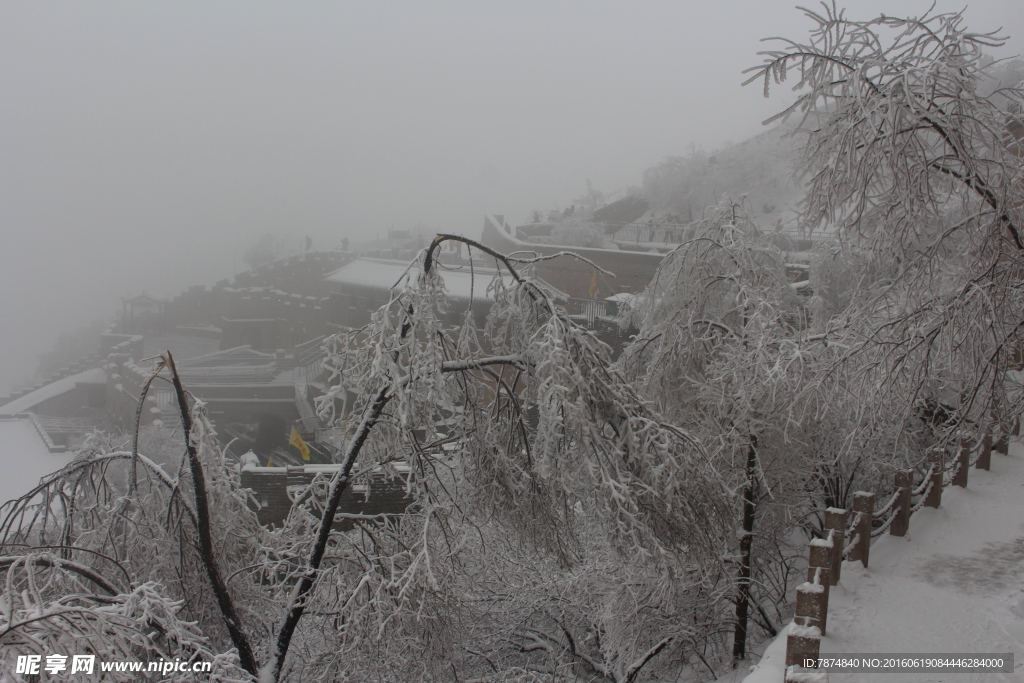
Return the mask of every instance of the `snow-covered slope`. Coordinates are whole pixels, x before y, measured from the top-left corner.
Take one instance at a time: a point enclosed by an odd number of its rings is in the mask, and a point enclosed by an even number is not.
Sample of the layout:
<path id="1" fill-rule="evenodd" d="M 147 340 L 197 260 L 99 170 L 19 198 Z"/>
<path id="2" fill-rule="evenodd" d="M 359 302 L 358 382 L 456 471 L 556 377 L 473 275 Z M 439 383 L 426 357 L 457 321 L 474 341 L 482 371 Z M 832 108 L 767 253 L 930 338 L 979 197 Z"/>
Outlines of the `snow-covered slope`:
<path id="1" fill-rule="evenodd" d="M 883 674 L 829 674 L 830 683 L 870 681 L 985 683 L 1024 681 L 1024 445 L 1012 443 L 1007 457 L 993 453 L 991 472 L 971 470 L 967 489 L 949 487 L 943 490 L 942 505 L 936 510 L 925 508 L 913 515 L 906 537 L 881 536 L 871 548 L 869 569 L 848 561 L 843 565 L 840 582 L 830 593 L 827 633 L 822 642 L 821 653 L 1015 653 L 1015 673 Z M 763 659 L 743 683 L 782 683 L 786 640 L 784 632 L 765 652 Z"/>

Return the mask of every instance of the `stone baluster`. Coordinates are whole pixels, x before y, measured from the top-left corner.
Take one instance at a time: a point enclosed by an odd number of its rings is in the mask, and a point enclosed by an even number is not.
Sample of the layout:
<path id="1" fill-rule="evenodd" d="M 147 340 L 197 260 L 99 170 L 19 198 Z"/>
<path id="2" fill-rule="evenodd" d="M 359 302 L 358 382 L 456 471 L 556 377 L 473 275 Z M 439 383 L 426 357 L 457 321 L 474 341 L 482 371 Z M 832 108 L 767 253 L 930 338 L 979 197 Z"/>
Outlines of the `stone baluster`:
<path id="1" fill-rule="evenodd" d="M 956 461 L 956 472 L 952 479 L 951 484 L 962 488 L 966 488 L 968 481 L 968 473 L 972 441 L 969 437 L 961 437 L 960 444 L 957 452 Z"/>
<path id="2" fill-rule="evenodd" d="M 871 534 L 873 523 L 873 516 L 876 494 L 872 492 L 860 492 L 853 493 L 853 511 L 858 515 L 852 532 L 857 539 L 857 546 L 851 554 L 850 560 L 859 560 L 864 568 L 868 568 Z"/>
<path id="3" fill-rule="evenodd" d="M 894 517 L 889 528 L 890 535 L 902 537 L 907 533 L 909 527 L 910 507 L 913 478 L 913 470 L 900 470 L 895 473 L 894 480 L 896 500 L 891 513 Z"/>
<path id="4" fill-rule="evenodd" d="M 818 585 L 822 587 L 820 615 L 816 624 L 821 630 L 822 635 L 826 635 L 827 617 L 827 609 L 831 579 L 831 568 L 834 545 L 831 540 L 827 539 L 813 539 L 809 545 L 807 577 L 807 583 L 814 585 Z"/>
<path id="5" fill-rule="evenodd" d="M 836 508 L 828 508 L 825 512 L 825 529 L 827 533 L 831 533 L 831 537 L 833 544 L 833 551 L 831 563 L 831 572 L 830 581 L 831 585 L 836 585 L 840 578 L 841 569 L 843 558 L 843 550 L 845 546 L 845 533 L 848 515 L 847 510 Z"/>
<path id="6" fill-rule="evenodd" d="M 991 455 L 993 444 L 992 436 L 990 432 L 986 432 L 983 437 L 981 447 L 981 451 L 975 465 L 976 469 L 986 470 L 990 470 Z"/>
<path id="7" fill-rule="evenodd" d="M 943 486 L 943 478 L 945 462 L 944 452 L 940 449 L 936 449 L 929 454 L 929 460 L 932 467 L 930 476 L 931 486 L 925 498 L 924 505 L 928 507 L 937 508 L 940 506 Z"/>
<path id="8" fill-rule="evenodd" d="M 815 626 L 802 626 L 794 622 L 789 628 L 787 636 L 786 663 L 787 670 L 786 681 L 800 680 L 795 676 L 791 676 L 791 667 L 802 667 L 805 659 L 815 659 L 819 656 L 821 635 L 820 630 Z M 798 588 L 798 598 L 800 593 Z"/>

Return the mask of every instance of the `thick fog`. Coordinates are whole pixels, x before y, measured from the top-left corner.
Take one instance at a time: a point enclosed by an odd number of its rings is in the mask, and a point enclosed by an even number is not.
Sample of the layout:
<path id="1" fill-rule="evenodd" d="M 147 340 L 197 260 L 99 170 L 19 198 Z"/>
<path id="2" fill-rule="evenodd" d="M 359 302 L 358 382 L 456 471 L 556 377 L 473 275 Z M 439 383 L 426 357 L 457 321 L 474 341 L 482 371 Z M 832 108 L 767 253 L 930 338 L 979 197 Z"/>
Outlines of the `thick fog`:
<path id="1" fill-rule="evenodd" d="M 742 69 L 758 63 L 761 36 L 782 35 L 803 39 L 810 25 L 788 0 L 723 2 L 312 3 L 0 3 L 0 235 L 3 241 L 0 358 L 0 394 L 32 374 L 37 355 L 51 346 L 57 334 L 116 313 L 123 298 L 141 293 L 169 296 L 192 284 L 210 284 L 243 269 L 242 253 L 265 233 L 312 238 L 314 246 L 328 247 L 419 224 L 472 235 L 479 232 L 484 212 L 503 213 L 516 223 L 533 210 L 567 206 L 591 184 L 606 193 L 638 184 L 644 169 L 695 144 L 709 149 L 750 136 L 785 102 L 781 90 L 765 101 L 758 86 L 740 87 Z M 1024 5 L 1018 0 L 984 0 L 967 5 L 967 24 L 976 30 L 1024 31 Z M 922 13 L 932 2 L 858 2 L 853 15 Z M 960 9 L 964 3 L 939 0 L 938 10 Z M 1001 54 L 1021 52 L 1019 34 Z"/>

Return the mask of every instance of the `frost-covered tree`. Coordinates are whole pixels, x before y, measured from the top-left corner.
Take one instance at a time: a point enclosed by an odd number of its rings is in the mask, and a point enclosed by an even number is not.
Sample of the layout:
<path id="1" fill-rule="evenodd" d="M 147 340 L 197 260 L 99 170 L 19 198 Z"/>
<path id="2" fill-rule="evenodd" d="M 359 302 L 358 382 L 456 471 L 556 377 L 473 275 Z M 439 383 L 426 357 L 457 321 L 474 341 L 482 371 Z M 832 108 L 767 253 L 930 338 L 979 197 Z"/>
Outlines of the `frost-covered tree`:
<path id="1" fill-rule="evenodd" d="M 99 660 L 172 661 L 176 658 L 211 662 L 215 679 L 245 681 L 254 667 L 253 651 L 241 627 L 240 605 L 256 603 L 248 598 L 260 588 L 247 586 L 229 593 L 224 584 L 223 568 L 253 563 L 259 546 L 242 538 L 259 539 L 262 533 L 238 488 L 238 473 L 225 465 L 222 450 L 212 448 L 211 431 L 199 407 L 194 414 L 195 428 L 177 472 L 168 472 L 132 447 L 97 436 L 90 438 L 72 462 L 20 498 L 0 507 L 0 565 L 6 576 L 0 599 L 0 639 L 7 653 L 44 656 L 65 653 L 97 656 Z M 116 680 L 136 680 L 136 673 L 110 674 Z M 14 664 L 10 657 L 0 667 Z"/>
<path id="2" fill-rule="evenodd" d="M 931 442 L 908 429 L 901 415 L 882 410 L 867 397 L 851 396 L 849 375 L 834 370 L 845 359 L 846 346 L 834 343 L 827 332 L 838 312 L 848 312 L 851 291 L 880 275 L 850 252 L 845 260 L 818 261 L 813 271 L 816 294 L 812 299 L 800 293 L 809 283 L 789 283 L 783 256 L 771 235 L 762 234 L 739 206 L 725 201 L 695 226 L 694 237 L 666 256 L 657 274 L 631 313 L 640 332 L 621 357 L 624 370 L 638 381 L 639 390 L 666 416 L 702 442 L 716 470 L 737 492 L 734 514 L 735 543 L 730 549 L 732 596 L 734 600 L 732 662 L 745 658 L 751 617 L 766 635 L 776 635 L 794 568 L 789 540 L 797 527 L 812 535 L 821 533 L 821 512 L 828 507 L 847 507 L 854 485 L 875 489 L 881 476 L 920 457 Z"/>
<path id="3" fill-rule="evenodd" d="M 640 332 L 623 357 L 623 365 L 636 376 L 645 395 L 678 424 L 700 438 L 717 470 L 738 492 L 733 524 L 735 544 L 731 547 L 735 604 L 733 661 L 746 657 L 748 617 L 753 603 L 763 629 L 771 635 L 775 629 L 761 600 L 780 606 L 785 599 L 786 581 L 776 584 L 774 594 L 752 572 L 760 559 L 779 554 L 780 547 L 773 537 L 786 535 L 788 514 L 814 508 L 815 474 L 828 451 L 813 443 L 817 425 L 803 388 L 815 378 L 822 361 L 822 344 L 810 338 L 807 311 L 785 275 L 783 256 L 771 240 L 761 234 L 739 206 L 725 201 L 696 226 L 695 236 L 668 255 L 634 313 Z"/>
<path id="4" fill-rule="evenodd" d="M 807 138 L 801 162 L 809 180 L 802 217 L 808 227 L 835 226 L 841 243 L 822 258 L 821 273 L 836 272 L 827 262 L 843 263 L 851 287 L 819 323 L 834 347 L 844 349 L 829 379 L 838 391 L 890 407 L 908 423 L 927 405 L 943 404 L 950 415 L 948 434 L 967 423 L 979 429 L 992 420 L 1006 420 L 1008 400 L 1020 396 L 1005 384 L 1006 370 L 1019 361 L 1024 322 L 1022 290 L 1024 163 L 1019 116 L 1022 92 L 1015 88 L 991 89 L 983 49 L 1000 43 L 996 35 L 972 33 L 963 26 L 963 13 L 932 13 L 909 19 L 884 16 L 864 21 L 851 20 L 833 5 L 804 13 L 814 24 L 809 43 L 778 38 L 780 49 L 768 51 L 748 82 L 762 80 L 767 95 L 770 86 L 796 75 L 797 100 L 776 118 L 796 117 Z"/>
<path id="5" fill-rule="evenodd" d="M 236 653 L 224 659 L 225 676 L 258 676 L 263 680 L 339 677 L 444 678 L 454 649 L 462 664 L 505 676 L 508 670 L 588 669 L 611 681 L 626 681 L 700 650 L 699 628 L 709 628 L 704 607 L 719 595 L 704 579 L 720 560 L 732 499 L 699 442 L 663 417 L 612 364 L 608 347 L 569 318 L 550 293 L 529 275 L 535 260 L 506 257 L 464 238 L 439 235 L 410 267 L 406 278 L 365 329 L 329 339 L 325 348 L 332 377 L 320 409 L 346 427 L 348 437 L 337 472 L 319 478 L 297 495 L 289 519 L 275 530 L 259 526 L 235 468 L 217 444 L 200 402 L 190 401 L 168 354 L 154 373 L 171 372 L 187 440 L 176 466 L 165 469 L 131 447 L 94 441 L 72 464 L 2 512 L 0 542 L 11 567 L 11 597 L 31 583 L 45 587 L 32 604 L 59 604 L 80 591 L 84 575 L 96 578 L 87 602 L 104 592 L 129 606 L 140 586 L 147 586 L 153 610 L 194 624 L 193 631 L 170 622 L 163 630 L 191 634 L 155 644 L 146 624 L 127 612 L 89 651 L 113 657 L 116 642 L 133 642 L 143 657 L 171 651 Z M 445 241 L 461 241 L 494 262 L 500 274 L 477 285 L 494 297 L 485 330 L 477 330 L 471 310 L 454 329 L 436 255 Z M 334 529 L 339 500 L 346 488 L 381 470 L 399 476 L 407 469 L 415 506 L 401 521 L 355 517 L 351 533 Z M 553 572 L 545 581 L 522 580 L 533 570 L 495 572 L 486 557 L 506 556 L 509 543 L 523 548 L 521 565 Z M 515 594 L 515 607 L 480 611 L 474 597 L 494 590 L 497 576 L 512 577 L 500 592 Z M 528 605 L 564 610 L 541 625 Z M 580 566 L 601 567 L 607 574 L 573 579 Z M 615 582 L 613 566 L 629 577 L 626 593 Z M 41 571 L 51 578 L 44 585 L 32 577 Z M 12 615 L 10 630 L 22 628 Z"/>
<path id="6" fill-rule="evenodd" d="M 365 466 L 387 467 L 397 458 L 412 462 L 417 497 L 435 520 L 450 522 L 452 531 L 487 520 L 514 530 L 522 542 L 550 553 L 565 567 L 577 563 L 595 548 L 595 533 L 609 551 L 641 563 L 695 565 L 718 561 L 729 497 L 700 447 L 687 432 L 666 422 L 611 363 L 610 350 L 590 332 L 573 323 L 547 290 L 529 277 L 534 259 L 509 258 L 463 238 L 439 235 L 407 277 L 401 290 L 376 313 L 369 328 L 331 341 L 327 360 L 335 378 L 321 408 L 328 414 L 344 396 L 353 436 L 345 462 L 346 473 L 361 456 Z M 477 330 L 468 310 L 461 328 L 449 331 L 440 319 L 449 306 L 433 252 L 446 240 L 460 240 L 494 261 L 498 274 L 485 286 L 494 299 L 485 330 Z M 618 661 L 643 655 L 632 652 L 649 637 L 618 625 L 626 648 L 612 658 Z M 459 444 L 458 458 L 438 458 L 430 445 L 445 439 Z M 420 566 L 444 567 L 438 557 Z M 449 563 L 457 558 L 442 551 Z M 421 547 L 429 555 L 438 549 Z"/>
<path id="7" fill-rule="evenodd" d="M 1005 370 L 1018 361 L 1023 325 L 1021 215 L 1024 174 L 1014 116 L 1022 97 L 1014 89 L 982 94 L 982 48 L 993 39 L 963 31 L 959 14 L 854 22 L 826 6 L 807 45 L 789 41 L 753 74 L 769 84 L 797 70 L 804 88 L 790 109 L 808 134 L 803 163 L 809 174 L 804 220 L 812 228 L 836 227 L 841 240 L 820 254 L 812 269 L 813 300 L 802 300 L 787 281 L 779 251 L 731 204 L 711 210 L 691 240 L 669 255 L 635 312 L 641 333 L 618 365 L 595 335 L 575 324 L 531 270 L 538 259 L 505 256 L 464 238 L 440 234 L 426 247 L 368 326 L 327 340 L 328 388 L 319 409 L 347 433 L 338 468 L 297 491 L 290 517 L 276 529 L 263 528 L 200 403 L 187 397 L 168 354 L 161 369 L 175 385 L 186 443 L 154 460 L 140 453 L 139 441 L 91 440 L 70 465 L 0 511 L 0 642 L 28 655 L 65 645 L 110 658 L 209 658 L 221 680 L 447 680 L 453 666 L 462 677 L 499 681 L 585 677 L 619 683 L 677 676 L 682 665 L 714 667 L 746 653 L 750 620 L 770 635 L 780 621 L 792 570 L 783 539 L 822 508 L 842 502 L 855 481 L 881 473 L 890 461 L 913 465 L 922 447 L 910 429 L 927 405 L 948 404 L 948 430 L 999 418 L 1015 395 L 1005 384 Z M 452 311 L 436 255 L 449 240 L 462 243 L 498 273 L 476 284 L 494 300 L 483 329 L 472 310 Z M 405 477 L 416 504 L 401 518 L 350 516 L 351 532 L 335 529 L 341 494 L 379 472 Z"/>

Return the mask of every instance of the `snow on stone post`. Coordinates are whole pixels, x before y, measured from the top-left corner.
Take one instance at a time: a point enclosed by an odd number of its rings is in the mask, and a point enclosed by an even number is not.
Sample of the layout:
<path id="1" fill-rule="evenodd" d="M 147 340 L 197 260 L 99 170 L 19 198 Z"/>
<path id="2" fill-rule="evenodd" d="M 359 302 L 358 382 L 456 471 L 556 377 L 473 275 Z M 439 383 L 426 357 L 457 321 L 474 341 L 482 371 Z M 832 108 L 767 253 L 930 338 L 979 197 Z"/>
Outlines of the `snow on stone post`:
<path id="1" fill-rule="evenodd" d="M 931 474 L 929 478 L 931 483 L 930 487 L 925 498 L 924 505 L 928 507 L 937 508 L 940 506 L 943 486 L 943 479 L 945 460 L 943 449 L 935 449 L 929 455 L 929 460 L 932 467 Z"/>
<path id="2" fill-rule="evenodd" d="M 807 579 L 808 584 L 820 586 L 822 590 L 817 598 L 820 602 L 820 611 L 817 624 L 821 630 L 822 635 L 826 634 L 827 611 L 831 580 L 831 568 L 834 544 L 830 539 L 813 539 L 809 544 Z"/>
<path id="3" fill-rule="evenodd" d="M 836 585 L 840 579 L 841 567 L 843 559 L 843 552 L 845 545 L 845 533 L 848 515 L 846 510 L 837 508 L 828 508 L 825 512 L 825 529 L 830 532 L 833 544 L 833 553 L 831 563 L 831 585 Z"/>
<path id="4" fill-rule="evenodd" d="M 821 627 L 822 616 L 825 611 L 824 597 L 826 588 L 822 585 L 809 582 L 805 582 L 796 588 L 796 600 L 794 618 L 794 624 L 798 626 L 812 626 L 818 628 L 818 635 L 822 636 Z"/>
<path id="5" fill-rule="evenodd" d="M 969 437 L 961 437 L 960 444 L 957 452 L 955 473 L 952 479 L 951 484 L 962 488 L 966 488 L 968 481 L 968 474 L 970 455 L 973 443 Z"/>
<path id="6" fill-rule="evenodd" d="M 787 669 L 786 676 L 786 682 L 791 681 L 790 667 L 801 667 L 805 659 L 809 658 L 816 659 L 820 652 L 820 641 L 821 637 L 820 630 L 815 627 L 800 626 L 794 623 L 790 628 L 787 636 L 786 665 Z"/>
<path id="7" fill-rule="evenodd" d="M 992 437 L 991 433 L 987 432 L 984 435 L 982 440 L 981 451 L 975 465 L 976 469 L 989 470 L 990 468 L 992 445 Z"/>
<path id="8" fill-rule="evenodd" d="M 900 470 L 895 473 L 894 480 L 895 493 L 897 497 L 891 514 L 894 516 L 889 529 L 891 535 L 901 537 L 905 535 L 909 527 L 910 507 L 913 482 L 913 470 Z"/>
<path id="9" fill-rule="evenodd" d="M 853 494 L 853 510 L 857 514 L 853 534 L 856 539 L 856 547 L 851 556 L 850 560 L 859 560 L 864 568 L 868 568 L 871 533 L 873 522 L 873 515 L 876 493 L 859 491 Z"/>
<path id="10" fill-rule="evenodd" d="M 817 671 L 810 669 L 805 669 L 794 665 L 792 666 L 787 666 L 785 676 L 785 683 L 829 683 L 829 679 L 827 671 Z"/>
<path id="11" fill-rule="evenodd" d="M 797 588 L 797 613 L 793 618 L 793 622 L 788 633 L 785 638 L 785 666 L 790 667 L 803 665 L 805 657 L 817 657 L 821 647 L 821 629 L 816 625 L 814 614 L 802 614 L 801 610 L 814 612 L 817 608 L 818 600 L 815 596 L 820 594 L 824 591 L 824 587 L 813 584 L 803 584 Z"/>

